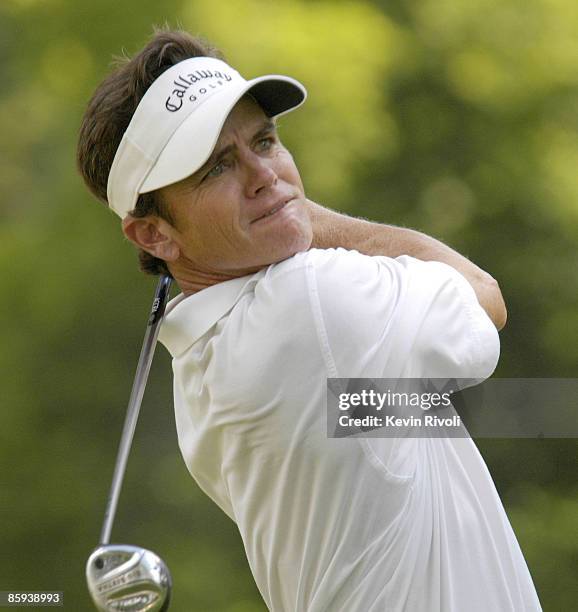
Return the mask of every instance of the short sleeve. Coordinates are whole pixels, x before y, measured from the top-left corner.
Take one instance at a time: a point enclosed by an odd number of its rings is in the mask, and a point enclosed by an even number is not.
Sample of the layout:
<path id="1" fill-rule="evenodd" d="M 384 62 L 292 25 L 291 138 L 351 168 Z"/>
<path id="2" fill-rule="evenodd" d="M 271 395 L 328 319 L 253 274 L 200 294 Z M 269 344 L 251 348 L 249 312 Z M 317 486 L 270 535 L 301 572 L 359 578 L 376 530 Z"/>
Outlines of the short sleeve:
<path id="1" fill-rule="evenodd" d="M 455 269 L 441 262 L 424 262 L 408 256 L 395 258 L 366 256 L 354 251 L 328 249 L 311 257 L 312 289 L 320 340 L 326 347 L 326 360 L 329 376 L 348 378 L 356 377 L 407 378 L 464 378 L 485 379 L 495 370 L 499 356 L 499 340 L 497 330 L 478 302 L 472 287 Z"/>
<path id="2" fill-rule="evenodd" d="M 429 282 L 423 298 L 429 306 L 422 315 L 419 332 L 416 338 L 415 357 L 418 362 L 424 364 L 424 377 L 435 378 L 470 378 L 482 381 L 492 375 L 498 363 L 500 351 L 499 335 L 495 326 L 479 303 L 472 287 L 462 275 L 449 265 L 439 262 L 423 262 L 413 259 L 409 264 L 423 268 L 420 272 L 428 277 Z M 419 287 L 411 286 L 410 291 L 419 295 L 423 292 Z"/>

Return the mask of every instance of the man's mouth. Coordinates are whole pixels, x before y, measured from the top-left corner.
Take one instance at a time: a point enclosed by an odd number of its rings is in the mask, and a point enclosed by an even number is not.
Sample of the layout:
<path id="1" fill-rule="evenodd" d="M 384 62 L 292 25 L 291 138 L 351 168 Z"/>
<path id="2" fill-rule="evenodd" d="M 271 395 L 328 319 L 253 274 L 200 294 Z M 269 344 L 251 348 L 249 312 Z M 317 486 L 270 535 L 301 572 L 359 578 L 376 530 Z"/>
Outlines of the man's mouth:
<path id="1" fill-rule="evenodd" d="M 276 206 L 269 211 L 258 218 L 252 221 L 251 223 L 254 223 L 261 220 L 273 215 L 274 214 L 279 211 L 287 205 L 291 200 L 286 200 Z"/>

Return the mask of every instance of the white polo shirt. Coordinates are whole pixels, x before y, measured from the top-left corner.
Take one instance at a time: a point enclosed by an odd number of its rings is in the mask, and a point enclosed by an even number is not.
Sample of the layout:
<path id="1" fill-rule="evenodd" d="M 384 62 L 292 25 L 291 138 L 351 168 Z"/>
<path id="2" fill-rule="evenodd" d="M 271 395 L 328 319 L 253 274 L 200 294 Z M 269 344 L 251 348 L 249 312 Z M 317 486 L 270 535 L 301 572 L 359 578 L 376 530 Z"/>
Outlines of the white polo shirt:
<path id="1" fill-rule="evenodd" d="M 330 249 L 304 252 L 255 274 L 219 284 L 193 295 L 174 298 L 159 337 L 173 356 L 175 414 L 180 448 L 189 471 L 202 489 L 237 523 L 253 575 L 268 608 L 276 612 L 398 612 L 528 612 L 541 609 L 529 571 L 485 463 L 471 439 L 434 438 L 396 439 L 359 438 L 331 439 L 326 436 L 325 395 L 327 378 L 486 378 L 494 371 L 499 355 L 499 336 L 465 279 L 448 265 L 409 258 L 367 257 L 356 252 Z"/>

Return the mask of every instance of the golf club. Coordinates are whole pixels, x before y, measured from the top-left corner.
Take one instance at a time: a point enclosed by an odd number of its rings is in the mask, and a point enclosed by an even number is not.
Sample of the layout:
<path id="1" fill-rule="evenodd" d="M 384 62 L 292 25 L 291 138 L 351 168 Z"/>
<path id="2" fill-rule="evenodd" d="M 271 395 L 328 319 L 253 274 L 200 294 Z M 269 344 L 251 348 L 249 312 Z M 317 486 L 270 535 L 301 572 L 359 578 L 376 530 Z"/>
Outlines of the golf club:
<path id="1" fill-rule="evenodd" d="M 86 576 L 88 588 L 97 610 L 102 611 L 163 612 L 168 610 L 172 586 L 170 573 L 164 562 L 154 553 L 145 549 L 129 545 L 110 545 L 110 537 L 123 479 L 144 392 L 152 361 L 159 331 L 169 294 L 172 279 L 168 276 L 162 276 L 158 283 L 135 375 L 118 452 L 99 545 L 89 557 L 86 568 Z"/>

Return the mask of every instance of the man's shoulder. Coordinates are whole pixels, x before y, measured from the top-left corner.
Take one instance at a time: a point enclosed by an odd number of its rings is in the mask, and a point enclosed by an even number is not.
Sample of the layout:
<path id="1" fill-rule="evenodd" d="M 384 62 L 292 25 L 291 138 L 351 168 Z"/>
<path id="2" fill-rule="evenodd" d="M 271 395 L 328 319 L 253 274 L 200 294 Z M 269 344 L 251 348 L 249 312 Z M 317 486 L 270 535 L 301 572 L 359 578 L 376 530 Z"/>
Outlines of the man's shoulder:
<path id="1" fill-rule="evenodd" d="M 363 275 L 363 269 L 372 258 L 364 256 L 356 251 L 349 251 L 341 248 L 333 249 L 312 249 L 298 253 L 287 259 L 271 265 L 259 274 L 254 285 L 251 302 L 253 311 L 257 308 L 266 312 L 268 318 L 286 317 L 289 311 L 296 320 L 320 302 L 324 305 L 332 302 L 335 308 L 339 306 L 339 298 L 353 279 Z"/>
<path id="2" fill-rule="evenodd" d="M 311 249 L 272 265 L 264 271 L 256 288 L 257 295 L 262 291 L 279 297 L 278 305 L 294 302 L 305 294 L 309 294 L 324 307 L 343 309 L 349 303 L 352 308 L 367 299 L 374 299 L 376 291 L 387 299 L 391 299 L 409 283 L 416 288 L 422 288 L 439 276 L 434 269 L 438 262 L 423 262 L 406 255 L 395 258 L 384 256 L 369 256 L 354 250 L 339 248 Z"/>
<path id="3" fill-rule="evenodd" d="M 267 308 L 268 316 L 275 317 L 277 313 L 286 318 L 288 311 L 295 320 L 308 313 L 326 322 L 332 321 L 337 327 L 344 321 L 372 320 L 371 313 L 375 310 L 382 314 L 384 309 L 389 310 L 395 297 L 400 265 L 394 258 L 365 256 L 357 251 L 340 248 L 325 249 L 311 249 L 270 266 L 255 285 L 253 306 L 259 305 Z"/>
<path id="4" fill-rule="evenodd" d="M 325 249 L 312 248 L 306 251 L 298 253 L 287 259 L 269 266 L 265 277 L 269 279 L 277 279 L 292 273 L 302 273 L 308 269 L 318 270 L 325 275 L 337 274 L 338 278 L 343 278 L 344 273 L 351 273 L 375 266 L 377 260 L 394 262 L 395 260 L 385 257 L 374 257 L 365 255 L 355 250 L 349 250 L 340 247 Z"/>
<path id="5" fill-rule="evenodd" d="M 444 263 L 436 261 L 423 261 L 408 255 L 402 255 L 394 258 L 382 255 L 374 256 L 365 255 L 355 250 L 340 248 L 319 249 L 313 248 L 295 255 L 283 261 L 270 265 L 261 278 L 266 282 L 280 284 L 312 272 L 319 289 L 324 288 L 329 290 L 351 285 L 352 280 L 357 287 L 366 283 L 410 285 L 415 292 L 425 298 L 427 293 L 436 292 L 442 284 L 455 283 L 472 291 L 466 280 L 455 269 Z"/>
<path id="6" fill-rule="evenodd" d="M 309 250 L 300 252 L 286 259 L 271 265 L 268 270 L 269 275 L 282 275 L 295 270 L 302 270 L 308 267 L 313 266 L 320 265 L 333 259 L 342 259 L 349 252 L 342 248 L 334 248 L 326 249 L 310 248 Z"/>

